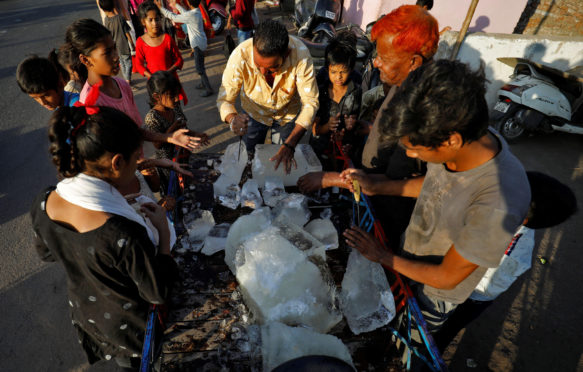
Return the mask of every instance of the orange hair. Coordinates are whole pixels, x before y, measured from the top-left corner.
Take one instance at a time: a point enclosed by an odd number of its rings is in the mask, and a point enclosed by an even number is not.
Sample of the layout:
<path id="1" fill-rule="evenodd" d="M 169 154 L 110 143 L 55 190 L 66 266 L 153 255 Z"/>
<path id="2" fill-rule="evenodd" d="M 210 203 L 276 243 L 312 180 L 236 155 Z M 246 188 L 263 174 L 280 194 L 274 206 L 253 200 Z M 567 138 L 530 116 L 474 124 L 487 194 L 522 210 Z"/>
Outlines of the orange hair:
<path id="1" fill-rule="evenodd" d="M 418 54 L 422 56 L 426 59 L 430 59 L 436 52 L 439 39 L 439 32 L 437 20 L 421 7 L 414 5 L 403 5 L 385 16 L 375 23 L 371 31 L 371 39 L 375 41 L 386 34 L 393 36 L 392 44 L 395 49 L 413 54 Z"/>

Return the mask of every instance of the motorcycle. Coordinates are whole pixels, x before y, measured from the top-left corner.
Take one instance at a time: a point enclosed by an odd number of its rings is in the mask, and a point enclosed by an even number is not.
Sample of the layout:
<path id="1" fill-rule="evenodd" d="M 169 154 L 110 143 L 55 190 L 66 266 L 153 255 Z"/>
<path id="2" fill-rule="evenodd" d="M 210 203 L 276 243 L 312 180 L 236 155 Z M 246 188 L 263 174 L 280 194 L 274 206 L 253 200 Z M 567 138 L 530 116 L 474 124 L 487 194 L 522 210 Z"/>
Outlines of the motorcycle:
<path id="1" fill-rule="evenodd" d="M 522 58 L 498 58 L 499 61 L 514 68 L 514 73 L 510 76 L 511 81 L 503 86 L 498 91 L 498 101 L 495 105 L 492 119 L 495 129 L 510 142 L 514 142 L 529 133 L 536 132 L 549 133 L 553 131 L 561 131 L 570 133 L 583 134 L 583 112 L 582 108 L 583 96 L 583 76 L 577 73 L 575 69 L 565 72 Z"/>
<path id="2" fill-rule="evenodd" d="M 226 10 L 228 0 L 206 0 L 206 7 L 208 11 L 208 15 L 215 35 L 219 34 L 223 31 L 226 26 L 228 18 L 228 14 Z"/>

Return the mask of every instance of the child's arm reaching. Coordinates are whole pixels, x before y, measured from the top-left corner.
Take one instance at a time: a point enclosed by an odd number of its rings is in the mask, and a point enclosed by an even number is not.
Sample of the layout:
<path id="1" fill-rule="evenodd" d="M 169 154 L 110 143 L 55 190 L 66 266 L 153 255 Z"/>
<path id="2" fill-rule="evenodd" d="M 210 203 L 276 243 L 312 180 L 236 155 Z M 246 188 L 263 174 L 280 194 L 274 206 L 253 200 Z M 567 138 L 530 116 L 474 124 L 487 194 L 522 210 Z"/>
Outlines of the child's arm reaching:
<path id="1" fill-rule="evenodd" d="M 161 133 L 150 131 L 143 128 L 141 129 L 144 140 L 151 142 L 165 142 L 173 144 L 184 148 L 192 152 L 196 149 L 200 148 L 204 143 L 202 138 L 191 134 L 190 130 L 185 128 L 183 129 L 179 129 L 171 133 Z"/>

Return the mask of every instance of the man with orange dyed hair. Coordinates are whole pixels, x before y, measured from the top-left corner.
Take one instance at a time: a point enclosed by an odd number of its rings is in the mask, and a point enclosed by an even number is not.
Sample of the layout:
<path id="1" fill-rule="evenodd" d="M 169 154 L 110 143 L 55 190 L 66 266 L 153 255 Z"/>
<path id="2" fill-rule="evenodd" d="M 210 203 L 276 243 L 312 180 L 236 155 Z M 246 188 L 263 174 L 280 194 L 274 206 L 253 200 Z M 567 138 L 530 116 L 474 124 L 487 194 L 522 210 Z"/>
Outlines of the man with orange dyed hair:
<path id="1" fill-rule="evenodd" d="M 410 73 L 425 63 L 431 60 L 436 51 L 439 38 L 438 22 L 424 8 L 414 5 L 404 5 L 394 10 L 377 22 L 373 27 L 371 33 L 371 39 L 376 42 L 377 56 L 374 61 L 374 65 L 379 69 L 381 82 L 391 86 L 378 113 L 384 111 L 389 104 L 397 89 Z M 379 156 L 379 114 L 374 123 L 366 143 L 362 157 L 362 165 L 374 173 L 385 172 L 388 165 L 388 156 Z"/>

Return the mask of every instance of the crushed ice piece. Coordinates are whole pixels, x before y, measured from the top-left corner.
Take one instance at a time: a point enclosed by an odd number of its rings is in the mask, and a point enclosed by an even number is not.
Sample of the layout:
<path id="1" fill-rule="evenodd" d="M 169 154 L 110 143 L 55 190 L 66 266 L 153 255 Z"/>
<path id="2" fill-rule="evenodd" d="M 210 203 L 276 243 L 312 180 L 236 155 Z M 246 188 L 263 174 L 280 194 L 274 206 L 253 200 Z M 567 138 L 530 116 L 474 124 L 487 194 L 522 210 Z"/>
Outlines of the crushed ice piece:
<path id="1" fill-rule="evenodd" d="M 343 344 L 341 340 L 332 335 L 320 334 L 308 329 L 299 327 L 290 327 L 278 322 L 273 322 L 261 326 L 261 331 L 263 362 L 263 371 L 270 371 L 282 364 L 290 360 L 309 355 L 323 355 L 337 358 L 342 360 L 353 366 L 351 355 L 347 347 Z"/>
<path id="2" fill-rule="evenodd" d="M 246 303 L 252 311 L 259 323 L 278 321 L 292 325 L 302 324 L 324 333 L 328 331 L 340 321 L 342 317 L 336 306 L 336 290 L 330 275 L 325 275 L 320 271 L 327 266 L 317 265 L 283 236 L 279 228 L 272 226 L 244 241 L 242 248 L 238 251 L 235 262 L 237 279 L 240 284 L 240 289 Z"/>
<path id="3" fill-rule="evenodd" d="M 368 332 L 388 324 L 392 320 L 395 315 L 395 305 L 393 296 L 385 274 L 381 265 L 371 261 L 362 256 L 357 250 L 353 249 L 349 256 L 345 275 L 342 282 L 341 299 L 341 307 L 345 317 L 352 332 L 357 335 L 364 332 Z"/>
<path id="4" fill-rule="evenodd" d="M 335 227 L 332 222 L 328 219 L 314 219 L 307 224 L 304 229 L 321 242 L 326 246 L 326 250 L 330 250 L 338 248 L 339 244 L 338 233 Z"/>
<path id="5" fill-rule="evenodd" d="M 211 212 L 206 210 L 195 210 L 195 211 L 185 216 L 183 220 L 186 230 L 187 228 L 190 245 L 197 253 L 202 247 L 206 237 L 215 224 L 213 216 Z"/>
<path id="6" fill-rule="evenodd" d="M 320 218 L 325 219 L 331 219 L 333 213 L 331 208 L 324 208 L 320 213 Z"/>
<path id="7" fill-rule="evenodd" d="M 228 232 L 225 250 L 225 262 L 233 273 L 236 274 L 236 267 L 235 262 L 239 248 L 243 241 L 267 228 L 271 223 L 271 214 L 269 208 L 267 207 L 255 210 L 252 214 L 239 217 L 232 225 Z"/>
<path id="8" fill-rule="evenodd" d="M 236 176 L 231 178 L 234 178 L 240 180 L 242 174 L 247 164 L 248 157 L 246 147 L 247 146 L 241 145 L 238 142 L 228 145 L 223 155 L 220 159 L 220 164 L 216 165 L 215 163 L 215 169 L 223 174 L 228 173 Z"/>
<path id="9" fill-rule="evenodd" d="M 245 183 L 242 188 L 241 195 L 241 205 L 245 207 L 249 207 L 255 209 L 259 208 L 263 204 L 263 200 L 259 191 L 258 185 L 256 181 L 252 179 L 248 179 Z"/>
<path id="10" fill-rule="evenodd" d="M 207 166 L 211 168 L 212 168 L 214 164 L 214 160 L 212 159 L 207 159 Z"/>
<path id="11" fill-rule="evenodd" d="M 215 225 L 208 233 L 204 241 L 204 245 L 201 253 L 205 254 L 209 256 L 214 254 L 219 251 L 225 249 L 228 232 L 230 227 L 230 223 L 220 223 L 222 224 Z"/>
<path id="12" fill-rule="evenodd" d="M 214 195 L 219 200 L 220 204 L 232 209 L 236 209 L 239 205 L 240 201 L 240 188 L 238 185 L 239 181 L 234 179 L 228 174 L 224 173 L 217 179 L 213 185 Z"/>
<path id="13" fill-rule="evenodd" d="M 292 222 L 299 226 L 303 226 L 310 220 L 311 213 L 308 207 L 308 199 L 304 194 L 294 193 L 284 197 L 279 200 L 274 208 L 274 214 L 277 220 L 284 222 Z"/>
<path id="14" fill-rule="evenodd" d="M 274 208 L 278 201 L 283 198 L 287 195 L 281 178 L 269 176 L 265 178 L 265 185 L 263 189 L 263 199 L 266 205 Z"/>

